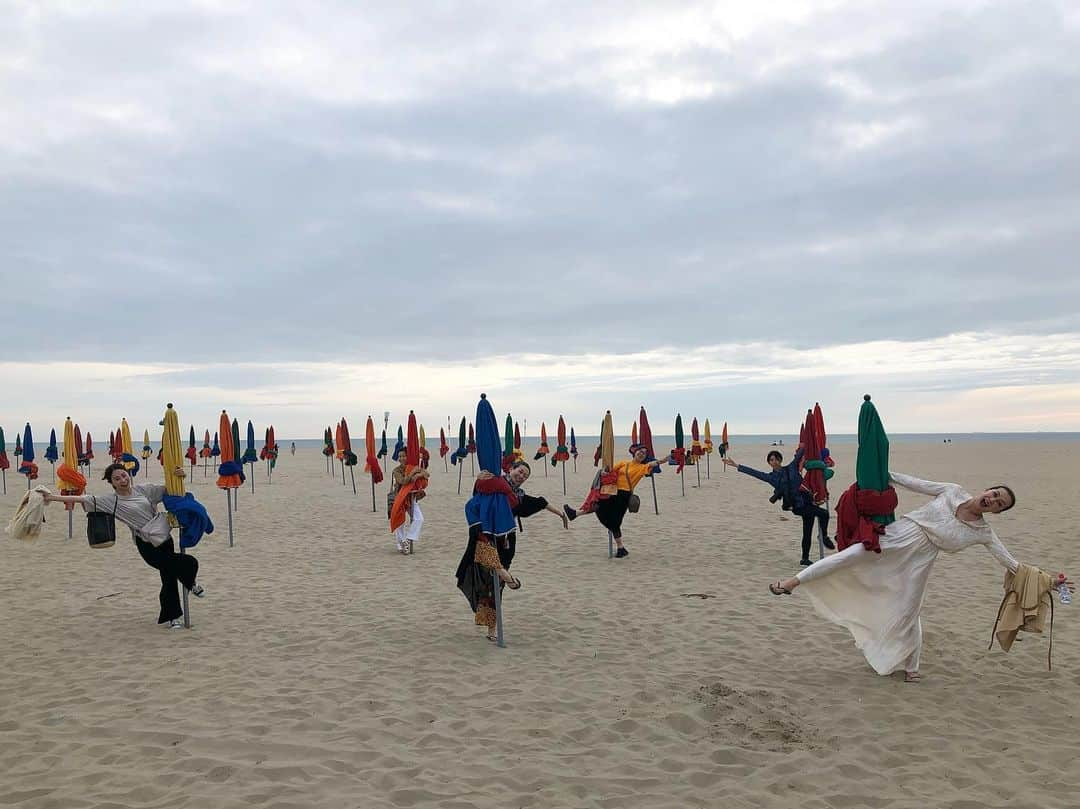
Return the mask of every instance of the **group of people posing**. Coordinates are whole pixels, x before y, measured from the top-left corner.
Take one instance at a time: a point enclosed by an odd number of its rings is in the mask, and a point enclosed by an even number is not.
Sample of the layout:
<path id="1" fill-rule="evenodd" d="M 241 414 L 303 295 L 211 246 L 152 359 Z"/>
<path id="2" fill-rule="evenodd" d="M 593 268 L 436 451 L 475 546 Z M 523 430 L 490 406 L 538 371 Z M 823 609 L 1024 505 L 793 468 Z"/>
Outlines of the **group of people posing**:
<path id="1" fill-rule="evenodd" d="M 870 540 L 857 541 L 814 563 L 809 558 L 815 522 L 826 532 L 830 513 L 803 488 L 798 468 L 802 447 L 788 465 L 776 449 L 765 456 L 770 472 L 755 470 L 727 457 L 724 463 L 773 486 L 772 501 L 802 518 L 801 572 L 771 583 L 768 590 L 781 597 L 802 590 L 823 617 L 848 629 L 871 667 L 882 676 L 903 670 L 906 682 L 918 682 L 922 645 L 921 608 L 933 563 L 940 551 L 955 552 L 974 545 L 983 545 L 1001 566 L 1015 575 L 1021 567 L 984 518 L 1014 508 L 1017 496 L 1009 486 L 995 485 L 974 496 L 953 483 L 933 482 L 894 472 L 889 473 L 890 482 L 933 499 L 884 527 Z M 570 521 L 592 512 L 616 541 L 618 559 L 629 556 L 621 531 L 635 487 L 663 462 L 649 459 L 645 445 L 635 444 L 629 447 L 630 457 L 599 476 L 580 508 L 554 508 L 545 498 L 528 495 L 523 488 L 532 473 L 526 461 L 517 459 L 502 475 L 482 471 L 475 480 L 472 497 L 467 503 L 468 541 L 456 571 L 457 583 L 489 640 L 496 640 L 495 587 L 519 590 L 523 582 L 509 572 L 515 555 L 518 522 L 546 510 L 556 516 L 568 530 Z M 108 465 L 102 478 L 112 486 L 111 495 L 44 495 L 45 501 L 80 505 L 88 511 L 105 511 L 130 528 L 136 549 L 147 564 L 160 571 L 159 623 L 179 628 L 183 614 L 178 589 L 182 585 L 192 596 L 205 597 L 205 589 L 196 581 L 199 567 L 194 555 L 176 552 L 166 514 L 158 510 L 166 493 L 163 484 L 135 484 L 122 463 Z M 387 505 L 398 552 L 412 554 L 424 524 L 420 505 L 428 477 L 427 470 L 407 464 L 402 451 Z M 826 535 L 825 546 L 832 551 L 835 543 Z M 1071 592 L 1076 586 L 1067 578 L 1064 583 Z"/>

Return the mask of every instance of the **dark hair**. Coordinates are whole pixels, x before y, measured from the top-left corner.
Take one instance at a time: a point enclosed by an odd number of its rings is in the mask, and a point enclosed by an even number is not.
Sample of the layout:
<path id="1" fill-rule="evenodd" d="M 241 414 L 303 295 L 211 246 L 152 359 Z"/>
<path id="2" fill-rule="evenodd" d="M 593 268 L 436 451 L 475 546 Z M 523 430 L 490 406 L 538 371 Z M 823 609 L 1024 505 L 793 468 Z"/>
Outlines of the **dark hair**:
<path id="1" fill-rule="evenodd" d="M 1016 503 L 1016 496 L 1011 488 L 1003 484 L 999 484 L 989 488 L 994 489 L 1003 489 L 1008 493 L 1011 499 L 1010 505 L 1003 509 L 1001 513 L 1010 510 Z"/>
<path id="2" fill-rule="evenodd" d="M 774 456 L 775 456 L 779 463 L 783 461 L 783 454 L 776 450 L 772 450 L 767 454 L 766 459 L 767 462 L 771 461 Z"/>
<path id="3" fill-rule="evenodd" d="M 531 467 L 524 459 L 520 459 L 512 462 L 510 469 L 512 470 L 519 467 L 524 467 L 528 470 L 531 478 Z"/>
<path id="4" fill-rule="evenodd" d="M 112 473 L 119 469 L 127 470 L 123 463 L 112 463 L 105 468 L 102 480 L 112 483 L 111 479 Z"/>

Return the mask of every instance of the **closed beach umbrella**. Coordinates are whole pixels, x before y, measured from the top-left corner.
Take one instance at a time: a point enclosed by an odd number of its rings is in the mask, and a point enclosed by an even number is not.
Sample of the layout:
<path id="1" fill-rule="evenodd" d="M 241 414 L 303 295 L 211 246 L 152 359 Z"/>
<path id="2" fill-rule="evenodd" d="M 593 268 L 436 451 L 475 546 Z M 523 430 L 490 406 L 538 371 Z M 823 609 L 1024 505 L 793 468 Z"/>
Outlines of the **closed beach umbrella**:
<path id="1" fill-rule="evenodd" d="M 85 456 L 88 466 L 91 460 L 92 461 L 94 457 L 92 439 L 91 433 L 87 432 L 85 439 Z"/>
<path id="2" fill-rule="evenodd" d="M 645 409 L 643 405 L 640 409 L 638 422 L 639 426 L 639 443 L 645 446 L 647 451 L 647 462 L 656 459 L 651 429 Z"/>
<path id="3" fill-rule="evenodd" d="M 144 460 L 150 458 L 152 454 L 152 449 L 150 444 L 150 440 L 148 430 L 144 430 L 144 435 L 143 444 L 141 452 L 141 458 Z"/>
<path id="4" fill-rule="evenodd" d="M 704 453 L 701 443 L 699 425 L 696 417 L 692 419 L 691 428 L 691 437 L 692 441 L 691 448 L 691 455 L 696 458 L 702 456 Z"/>
<path id="5" fill-rule="evenodd" d="M 59 458 L 59 451 L 56 436 L 55 429 L 51 429 L 49 443 L 45 452 L 45 459 L 54 464 Z"/>
<path id="6" fill-rule="evenodd" d="M 79 461 L 79 449 L 76 437 L 76 428 L 69 416 L 65 421 L 64 430 L 64 443 L 63 460 L 56 472 L 57 476 L 61 482 L 60 491 L 61 495 L 79 495 L 84 494 L 87 482 L 85 477 L 78 471 Z M 75 504 L 69 503 L 64 506 L 69 513 L 68 538 L 73 536 L 71 513 Z"/>
<path id="7" fill-rule="evenodd" d="M 553 466 L 559 462 L 564 462 L 570 459 L 569 449 L 567 442 L 567 432 L 564 417 L 560 415 L 557 425 L 557 446 L 552 461 Z"/>
<path id="8" fill-rule="evenodd" d="M 504 471 L 508 471 L 514 457 L 514 424 L 511 415 L 507 414 L 504 424 L 503 446 L 502 457 L 502 467 Z M 481 466 L 482 470 L 485 467 Z"/>
<path id="9" fill-rule="evenodd" d="M 178 415 L 170 402 L 162 420 L 161 457 L 164 473 L 166 494 L 163 498 L 163 504 L 167 510 L 170 526 L 180 528 L 179 545 L 181 554 L 198 543 L 204 534 L 214 532 L 214 527 L 204 507 L 194 499 L 193 495 L 185 492 L 183 468 L 184 457 Z M 186 588 L 183 592 L 185 626 L 190 626 L 188 610 L 187 593 Z"/>
<path id="10" fill-rule="evenodd" d="M 80 426 L 75 423 L 73 430 L 74 440 L 76 455 L 76 461 L 77 465 L 83 465 L 86 459 Z"/>
<path id="11" fill-rule="evenodd" d="M 378 457 L 381 458 L 385 457 L 388 453 L 388 446 L 386 434 L 386 430 L 384 428 L 381 432 L 381 441 L 380 448 L 378 452 Z"/>
<path id="12" fill-rule="evenodd" d="M 570 440 L 569 451 L 572 457 L 576 459 L 578 455 L 575 432 L 573 427 L 571 427 L 570 432 Z"/>
<path id="13" fill-rule="evenodd" d="M 221 462 L 218 471 L 218 479 L 216 483 L 218 487 L 226 490 L 227 494 L 231 496 L 231 490 L 239 488 L 243 481 L 242 467 L 238 462 L 237 454 L 234 448 L 234 438 L 231 424 L 227 412 L 223 410 L 219 419 L 219 430 L 215 438 L 215 447 L 220 446 L 219 453 Z"/>
<path id="14" fill-rule="evenodd" d="M 27 476 L 28 480 L 28 490 L 30 480 L 36 480 L 38 476 L 38 470 L 37 466 L 34 462 L 36 456 L 33 444 L 32 430 L 30 424 L 26 423 L 24 430 L 21 448 L 22 452 L 22 458 L 19 467 L 19 472 Z"/>
<path id="15" fill-rule="evenodd" d="M 421 468 L 428 469 L 430 458 L 430 454 L 426 446 L 426 436 L 423 424 L 419 424 L 419 444 L 418 449 Z"/>
<path id="16" fill-rule="evenodd" d="M 636 421 L 632 424 L 631 437 L 631 444 L 639 444 L 639 438 L 637 422 Z"/>
<path id="17" fill-rule="evenodd" d="M 548 444 L 546 430 L 546 424 L 542 422 L 540 434 L 540 444 L 533 460 L 539 460 L 550 453 L 550 450 Z"/>
<path id="18" fill-rule="evenodd" d="M 822 503 L 829 498 L 825 480 L 825 467 L 822 459 L 823 445 L 814 421 L 814 415 L 812 410 L 808 410 L 802 431 L 804 455 L 802 464 L 804 473 L 803 480 L 801 487 L 809 493 L 815 503 Z"/>
<path id="19" fill-rule="evenodd" d="M 210 435 L 208 430 L 204 430 L 204 434 L 203 445 L 198 455 L 203 458 L 208 458 L 211 456 Z"/>
<path id="20" fill-rule="evenodd" d="M 449 451 L 449 446 L 446 439 L 445 430 L 440 427 L 440 443 L 439 454 L 440 458 L 445 458 Z"/>
<path id="21" fill-rule="evenodd" d="M 210 457 L 216 458 L 221 456 L 221 452 L 219 438 L 219 432 L 215 431 L 213 439 L 212 447 L 210 453 Z"/>
<path id="22" fill-rule="evenodd" d="M 189 425 L 189 436 L 188 447 L 185 456 L 188 459 L 193 471 L 197 463 L 198 453 L 196 441 L 196 437 L 193 425 Z"/>
<path id="23" fill-rule="evenodd" d="M 722 428 L 721 438 L 721 442 L 719 450 L 719 455 L 725 458 L 729 448 L 728 431 L 728 426 L 726 421 L 725 421 Z"/>
<path id="24" fill-rule="evenodd" d="M 371 475 L 372 479 L 373 489 L 375 484 L 382 482 L 383 475 L 376 452 L 374 423 L 372 418 L 369 414 L 366 425 L 365 436 L 366 461 L 364 471 Z M 374 498 L 373 500 L 373 511 L 374 509 Z"/>
<path id="25" fill-rule="evenodd" d="M 122 451 L 126 454 L 133 455 L 133 449 L 131 435 L 129 426 L 125 418 L 122 418 L 121 425 L 121 433 Z"/>
<path id="26" fill-rule="evenodd" d="M 407 512 L 412 501 L 412 496 L 414 492 L 423 490 L 429 484 L 427 476 L 422 476 L 401 486 L 398 491 L 391 509 L 389 526 L 392 533 L 405 524 Z M 404 449 L 405 472 L 407 476 L 420 468 L 420 440 L 417 422 L 414 411 L 410 410 L 407 421 L 407 443 Z"/>
<path id="27" fill-rule="evenodd" d="M 22 455 L 22 447 L 21 440 L 19 434 L 17 434 L 16 439 L 16 443 L 13 452 L 16 458 L 20 458 Z"/>
<path id="28" fill-rule="evenodd" d="M 255 444 L 255 434 L 252 422 L 250 420 L 247 422 L 246 439 L 246 447 L 242 457 L 242 462 L 254 464 L 258 459 L 258 453 Z"/>
<path id="29" fill-rule="evenodd" d="M 7 470 L 10 466 L 10 462 L 7 455 L 6 448 L 6 444 L 3 430 L 0 426 L 0 470 Z"/>
<path id="30" fill-rule="evenodd" d="M 685 465 L 685 438 L 681 416 L 681 414 L 677 414 L 675 425 L 675 449 L 673 453 L 673 457 L 676 462 L 677 468 L 677 473 L 681 473 Z"/>
<path id="31" fill-rule="evenodd" d="M 519 424 L 515 421 L 514 428 L 514 456 L 515 460 L 522 459 L 523 457 L 523 453 L 521 449 L 522 439 Z"/>
<path id="32" fill-rule="evenodd" d="M 708 418 L 706 418 L 704 423 L 703 434 L 703 447 L 706 454 L 711 455 L 714 450 L 714 445 L 712 441 L 710 423 Z"/>
<path id="33" fill-rule="evenodd" d="M 858 448 L 856 464 L 856 483 L 859 489 L 869 489 L 877 491 L 885 491 L 889 486 L 889 441 L 876 408 L 870 400 L 870 396 L 866 395 L 860 410 L 858 426 Z M 894 513 L 872 517 L 875 522 L 886 525 L 895 521 Z"/>
<path id="34" fill-rule="evenodd" d="M 476 454 L 477 450 L 473 424 L 470 422 L 468 429 L 467 451 L 471 454 Z"/>
<path id="35" fill-rule="evenodd" d="M 507 448 L 505 434 L 502 448 L 500 448 L 499 434 L 494 412 L 485 394 L 481 394 L 481 398 L 477 408 L 476 424 L 474 437 L 470 428 L 470 443 L 474 443 L 474 451 L 477 455 L 477 461 L 482 471 L 487 471 L 494 475 L 501 475 L 502 463 L 502 458 Z M 509 414 L 506 421 L 509 431 L 509 448 L 512 453 L 512 424 Z"/>
<path id="36" fill-rule="evenodd" d="M 614 435 L 611 411 L 606 411 L 601 430 L 600 445 L 600 459 L 602 467 L 605 471 L 611 470 L 614 465 Z"/>
<path id="37" fill-rule="evenodd" d="M 242 455 L 240 447 L 240 436 L 238 420 L 234 418 L 231 424 L 231 428 L 233 455 L 233 460 L 240 464 Z"/>
<path id="38" fill-rule="evenodd" d="M 395 461 L 401 461 L 400 454 L 405 447 L 405 440 L 402 427 L 399 424 L 397 431 L 397 437 L 395 447 L 393 451 L 392 458 Z"/>

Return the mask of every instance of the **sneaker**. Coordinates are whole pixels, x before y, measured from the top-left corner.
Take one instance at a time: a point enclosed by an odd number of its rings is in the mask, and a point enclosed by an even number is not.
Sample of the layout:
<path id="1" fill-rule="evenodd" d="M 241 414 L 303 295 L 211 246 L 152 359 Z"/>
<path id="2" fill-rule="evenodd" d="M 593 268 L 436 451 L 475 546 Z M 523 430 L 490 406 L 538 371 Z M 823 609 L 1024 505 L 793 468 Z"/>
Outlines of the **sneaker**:
<path id="1" fill-rule="evenodd" d="M 169 622 L 169 629 L 180 629 L 184 628 L 183 620 L 179 619 L 174 619 Z"/>
<path id="2" fill-rule="evenodd" d="M 822 540 L 824 547 L 829 550 L 835 550 L 835 545 L 832 539 L 828 537 L 824 537 Z"/>
<path id="3" fill-rule="evenodd" d="M 811 560 L 807 558 L 803 558 L 805 559 L 801 559 L 799 564 L 802 566 L 809 566 L 813 564 Z"/>
<path id="4" fill-rule="evenodd" d="M 414 552 L 414 542 L 411 540 L 406 540 L 406 553 L 411 556 Z"/>
<path id="5" fill-rule="evenodd" d="M 577 511 L 569 506 L 570 505 L 564 503 L 563 510 L 568 519 L 571 521 L 575 520 L 577 516 Z"/>
<path id="6" fill-rule="evenodd" d="M 201 584 L 197 584 L 189 591 L 192 596 L 199 598 L 203 598 L 205 595 L 205 589 Z"/>
<path id="7" fill-rule="evenodd" d="M 615 553 L 616 558 L 623 558 L 629 555 L 629 551 L 625 547 L 617 548 L 616 555 Z"/>

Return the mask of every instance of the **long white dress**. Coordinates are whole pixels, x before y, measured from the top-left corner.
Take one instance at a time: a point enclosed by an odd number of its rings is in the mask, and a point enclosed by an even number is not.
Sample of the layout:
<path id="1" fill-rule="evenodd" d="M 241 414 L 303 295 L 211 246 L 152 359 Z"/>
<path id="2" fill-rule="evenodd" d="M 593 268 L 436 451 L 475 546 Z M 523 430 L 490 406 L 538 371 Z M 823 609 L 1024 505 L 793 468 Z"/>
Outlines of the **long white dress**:
<path id="1" fill-rule="evenodd" d="M 890 481 L 913 491 L 934 496 L 933 500 L 889 525 L 880 539 L 881 554 L 876 554 L 859 543 L 803 569 L 797 576 L 800 582 L 799 592 L 808 596 L 815 610 L 826 619 L 848 629 L 871 666 L 882 676 L 899 670 L 918 671 L 922 640 L 920 614 L 930 572 L 939 551 L 956 552 L 975 544 L 984 545 L 1001 565 L 1015 572 L 1018 564 L 982 517 L 976 522 L 964 522 L 956 517 L 956 509 L 972 496 L 956 484 L 926 481 L 898 473 L 890 473 Z"/>

